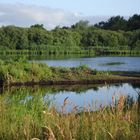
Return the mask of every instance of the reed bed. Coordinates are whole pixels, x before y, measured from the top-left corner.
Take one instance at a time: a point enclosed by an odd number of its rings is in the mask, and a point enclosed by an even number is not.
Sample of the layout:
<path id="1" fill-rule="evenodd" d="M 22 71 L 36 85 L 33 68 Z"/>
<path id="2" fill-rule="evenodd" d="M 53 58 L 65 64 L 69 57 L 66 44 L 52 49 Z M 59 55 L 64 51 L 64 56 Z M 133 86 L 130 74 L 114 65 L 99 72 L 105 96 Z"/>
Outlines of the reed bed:
<path id="1" fill-rule="evenodd" d="M 50 140 L 139 140 L 140 138 L 140 127 L 139 129 L 140 123 L 140 96 L 138 96 L 138 101 L 136 102 L 132 100 L 132 99 L 128 97 L 120 96 L 117 101 L 115 96 L 112 97 L 112 103 L 110 106 L 104 107 L 101 106 L 99 110 L 92 112 L 92 106 L 85 107 L 79 111 L 77 106 L 72 103 L 66 97 L 62 106 L 61 105 L 61 110 L 59 113 L 54 105 L 49 108 L 49 102 L 44 102 L 42 94 L 39 94 L 33 98 L 29 94 L 28 98 L 25 98 L 24 93 L 20 93 L 22 94 L 17 94 L 13 96 L 11 95 L 7 96 L 7 94 L 0 96 L 0 139 L 3 140 L 31 140 L 29 139 L 36 140 L 38 139 L 43 140 L 43 139 Z M 73 106 L 73 109 L 70 113 L 66 112 L 66 108 L 67 104 Z"/>

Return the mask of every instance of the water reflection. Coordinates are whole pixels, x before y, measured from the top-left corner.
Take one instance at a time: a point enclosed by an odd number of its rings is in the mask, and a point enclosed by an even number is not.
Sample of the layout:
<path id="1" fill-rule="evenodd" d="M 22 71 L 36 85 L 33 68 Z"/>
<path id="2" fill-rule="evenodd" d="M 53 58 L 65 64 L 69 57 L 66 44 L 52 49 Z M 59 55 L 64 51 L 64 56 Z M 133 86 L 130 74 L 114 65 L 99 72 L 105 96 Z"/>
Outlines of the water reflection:
<path id="1" fill-rule="evenodd" d="M 39 62 L 48 64 L 50 66 L 57 66 L 72 67 L 76 67 L 80 65 L 86 65 L 91 68 L 99 70 L 112 71 L 131 71 L 140 72 L 140 57 L 136 57 L 112 56 L 94 56 L 76 55 L 31 55 L 22 55 L 24 56 L 19 55 L 13 56 L 15 55 L 11 55 L 5 56 L 0 56 L 0 58 L 5 60 L 14 59 L 25 58 L 28 60 L 33 60 Z M 107 64 L 112 64 L 110 65 L 105 65 Z M 114 64 L 116 65 L 111 65 Z M 117 65 L 120 64 L 122 65 Z"/>
<path id="2" fill-rule="evenodd" d="M 60 111 L 64 101 L 67 98 L 69 102 L 66 106 L 66 111 L 68 112 L 72 110 L 73 106 L 77 106 L 79 109 L 88 106 L 92 106 L 92 110 L 96 110 L 96 109 L 100 108 L 101 104 L 103 106 L 107 106 L 112 104 L 112 98 L 114 95 L 117 101 L 121 95 L 127 97 L 126 107 L 130 107 L 137 99 L 139 104 L 138 104 L 140 109 L 140 95 L 138 97 L 138 92 L 140 89 L 140 85 L 129 84 L 125 83 L 127 84 L 121 84 L 101 85 L 82 85 L 66 86 L 46 86 L 42 87 L 36 86 L 32 87 L 12 88 L 8 90 L 4 90 L 0 92 L 2 93 L 0 96 L 4 98 L 6 102 L 6 103 L 10 103 L 15 102 L 27 104 L 33 104 L 42 101 L 50 107 L 54 106 L 56 107 L 58 111 Z M 140 110 L 138 111 L 140 114 Z"/>
<path id="3" fill-rule="evenodd" d="M 91 55 L 79 54 L 75 54 L 63 55 L 65 54 L 57 55 L 41 55 L 37 54 L 31 55 L 26 54 L 28 55 L 24 54 L 23 55 L 19 54 L 15 55 L 11 54 L 13 55 L 6 55 L 6 58 L 5 55 L 0 55 L 0 59 L 5 60 L 16 60 L 20 59 L 35 60 L 56 60 L 60 59 L 58 60 L 63 60 L 75 58 L 84 58 L 88 57 L 86 58 L 93 57 L 95 56 Z"/>

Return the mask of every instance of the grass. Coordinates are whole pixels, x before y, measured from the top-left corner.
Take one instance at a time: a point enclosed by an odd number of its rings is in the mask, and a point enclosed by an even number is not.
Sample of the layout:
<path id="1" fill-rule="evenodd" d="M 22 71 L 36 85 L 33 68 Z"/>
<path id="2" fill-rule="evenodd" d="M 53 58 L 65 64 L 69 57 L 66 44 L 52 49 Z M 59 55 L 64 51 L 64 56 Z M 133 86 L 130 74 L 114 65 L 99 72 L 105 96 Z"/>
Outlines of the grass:
<path id="1" fill-rule="evenodd" d="M 52 80 L 52 81 L 71 80 L 88 80 L 92 78 L 96 75 L 106 75 L 109 73 L 105 72 L 98 72 L 95 70 L 93 70 L 84 65 L 75 68 L 57 67 L 49 67 L 48 65 L 40 63 L 21 61 L 20 60 L 16 61 L 4 61 L 0 60 L 0 68 L 1 66 L 0 73 L 0 81 L 2 81 L 7 84 L 14 82 L 21 82 L 34 81 L 36 82 L 45 80 L 46 81 Z"/>
<path id="2" fill-rule="evenodd" d="M 79 140 L 139 140 L 140 138 L 140 96 L 138 96 L 138 102 L 134 102 L 129 98 L 122 96 L 119 97 L 119 100 L 115 100 L 115 96 L 112 97 L 112 105 L 109 107 L 101 107 L 98 111 L 94 112 L 88 111 L 93 107 L 91 106 L 85 108 L 80 112 L 77 111 L 76 106 L 73 106 L 73 111 L 67 115 L 65 112 L 65 108 L 69 102 L 68 98 L 65 99 L 62 108 L 58 113 L 55 106 L 50 108 L 49 107 L 50 101 L 44 102 L 43 97 L 44 97 L 41 90 L 35 90 L 33 95 L 30 95 L 31 91 L 26 89 L 22 90 L 14 90 L 14 92 L 8 91 L 4 94 L 0 96 L 0 123 L 1 121 L 0 130 L 0 139 L 5 140 L 15 140 L 24 139 L 29 140 L 33 138 L 43 139 L 47 139 L 52 138 L 51 140 L 74 140 L 72 139 Z"/>
<path id="3" fill-rule="evenodd" d="M 131 77 L 112 75 L 111 72 L 102 71 L 98 71 L 95 69 L 88 68 L 86 65 L 84 65 L 77 67 L 70 68 L 64 67 L 51 67 L 47 65 L 42 63 L 28 62 L 25 59 L 24 61 L 19 59 L 20 60 L 12 61 L 13 60 L 4 61 L 0 60 L 0 84 L 3 85 L 10 85 L 14 83 L 16 85 L 17 83 L 21 83 L 22 84 L 30 82 L 32 84 L 36 83 L 37 84 L 41 84 L 41 82 L 49 83 L 50 82 L 53 84 L 77 84 L 81 82 L 86 83 L 97 83 L 112 82 L 127 81 L 128 83 L 129 79 L 131 81 L 137 80 L 139 81 L 140 79 L 136 77 Z"/>

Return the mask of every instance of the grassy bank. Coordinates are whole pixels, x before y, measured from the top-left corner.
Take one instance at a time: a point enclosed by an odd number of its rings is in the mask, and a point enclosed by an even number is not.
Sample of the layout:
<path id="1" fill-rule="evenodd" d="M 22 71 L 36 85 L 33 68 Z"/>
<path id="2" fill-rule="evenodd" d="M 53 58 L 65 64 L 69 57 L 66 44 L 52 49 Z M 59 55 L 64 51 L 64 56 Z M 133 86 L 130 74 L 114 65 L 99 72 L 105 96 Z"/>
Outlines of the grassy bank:
<path id="1" fill-rule="evenodd" d="M 116 82 L 123 81 L 139 80 L 140 79 L 127 77 L 115 76 L 108 72 L 104 72 L 93 70 L 83 65 L 75 68 L 70 68 L 54 67 L 50 67 L 45 64 L 35 63 L 34 62 L 30 63 L 25 61 L 0 61 L 0 67 L 1 65 L 0 74 L 0 78 L 1 84 L 10 85 L 21 85 L 28 84 L 26 85 L 38 84 L 74 84 L 79 83 L 83 84 L 94 83 Z"/>
<path id="2" fill-rule="evenodd" d="M 15 140 L 24 139 L 29 140 L 33 138 L 46 139 L 52 137 L 54 138 L 50 140 L 74 140 L 72 139 L 79 140 L 118 140 L 136 140 L 140 139 L 140 96 L 138 96 L 138 100 L 136 103 L 132 98 L 120 96 L 118 100 L 114 100 L 117 98 L 114 95 L 112 98 L 112 105 L 109 107 L 101 107 L 98 111 L 94 112 L 89 111 L 93 106 L 86 107 L 81 110 L 82 112 L 78 113 L 77 107 L 70 102 L 66 97 L 60 111 L 58 114 L 56 107 L 48 108 L 50 101 L 44 102 L 44 98 L 42 90 L 34 90 L 34 94 L 30 96 L 30 90 L 25 89 L 23 90 L 15 90 L 14 92 L 8 91 L 4 94 L 0 96 L 0 123 L 1 121 L 0 130 L 0 139 L 5 140 Z M 69 104 L 73 106 L 73 111 L 67 115 L 65 112 L 65 107 Z M 27 95 L 33 98 L 25 98 Z"/>
<path id="3" fill-rule="evenodd" d="M 47 84 L 51 85 L 68 84 L 82 84 L 101 83 L 106 83 L 125 82 L 139 82 L 140 80 L 140 78 L 138 77 L 134 77 L 120 76 L 111 74 L 111 72 L 99 71 L 92 69 L 91 69 L 84 65 L 77 67 L 73 68 L 59 67 L 49 67 L 49 66 L 45 64 L 32 62 L 20 61 L 21 60 L 15 61 L 2 61 L 1 59 L 0 64 L 0 68 L 1 66 L 0 73 L 0 84 L 3 85 L 15 85 L 13 86 L 20 85 L 26 85 L 43 84 L 47 85 Z"/>

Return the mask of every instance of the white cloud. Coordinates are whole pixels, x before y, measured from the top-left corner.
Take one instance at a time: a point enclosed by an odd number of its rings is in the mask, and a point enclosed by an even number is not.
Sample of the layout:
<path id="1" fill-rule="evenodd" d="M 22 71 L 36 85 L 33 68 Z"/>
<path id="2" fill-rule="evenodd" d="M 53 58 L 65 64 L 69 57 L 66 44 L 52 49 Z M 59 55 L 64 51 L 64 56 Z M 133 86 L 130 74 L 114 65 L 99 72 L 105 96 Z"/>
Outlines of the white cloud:
<path id="1" fill-rule="evenodd" d="M 100 21 L 108 18 L 109 17 L 88 17 L 84 16 L 80 13 L 72 12 L 65 11 L 61 9 L 55 9 L 48 7 L 44 7 L 33 5 L 27 5 L 19 3 L 17 4 L 0 4 L 0 25 L 8 25 L 25 26 L 23 27 L 29 26 L 35 24 L 44 24 L 45 27 L 49 29 L 51 29 L 59 25 L 60 26 L 69 26 L 83 19 L 84 20 L 88 20 L 92 22 L 90 23 L 96 23 Z"/>

